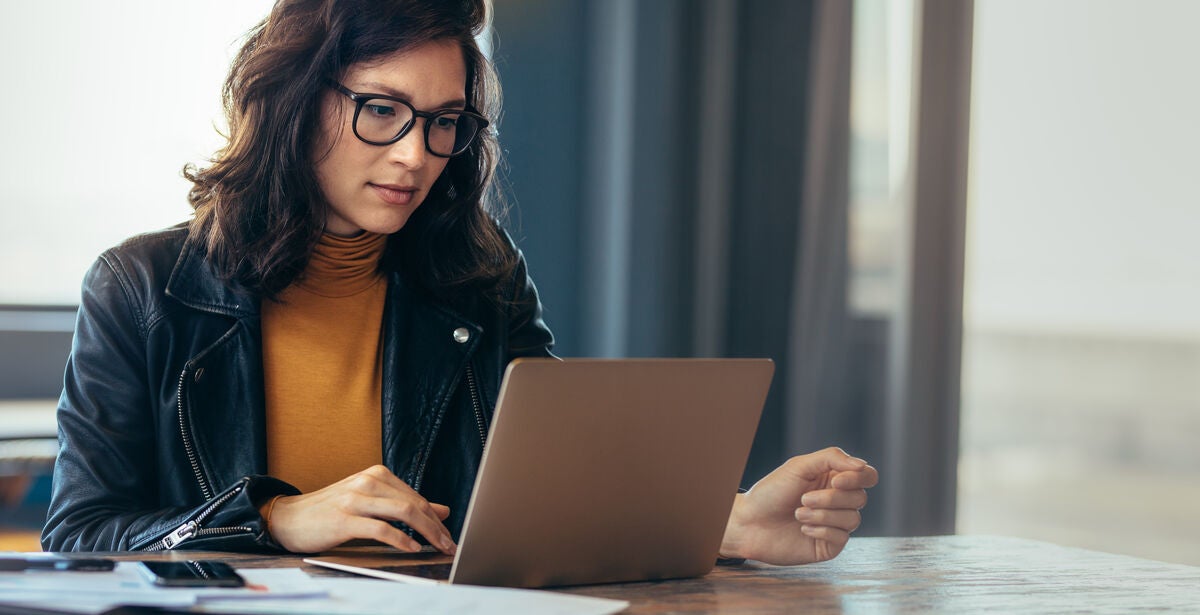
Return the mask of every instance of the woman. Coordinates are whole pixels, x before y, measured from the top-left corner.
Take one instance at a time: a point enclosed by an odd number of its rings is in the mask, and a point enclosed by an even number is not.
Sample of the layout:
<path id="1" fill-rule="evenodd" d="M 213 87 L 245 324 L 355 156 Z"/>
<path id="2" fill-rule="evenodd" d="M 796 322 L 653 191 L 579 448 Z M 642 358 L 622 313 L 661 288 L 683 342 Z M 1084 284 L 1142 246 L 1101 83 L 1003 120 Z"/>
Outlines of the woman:
<path id="1" fill-rule="evenodd" d="M 314 553 L 356 538 L 374 539 L 405 551 L 418 550 L 417 534 L 447 554 L 454 552 L 504 366 L 518 356 L 549 356 L 552 339 L 522 256 L 489 214 L 491 180 L 499 151 L 488 121 L 498 114 L 498 88 L 492 68 L 474 41 L 487 22 L 485 1 L 280 0 L 235 58 L 224 92 L 230 140 L 206 169 L 187 168 L 195 216 L 190 224 L 136 237 L 103 254 L 87 275 L 59 413 L 61 447 L 43 545 L 47 550 L 272 549 Z M 829 559 L 844 547 L 877 474 L 864 462 L 832 449 L 792 459 L 736 500 L 721 553 L 785 564 Z"/>

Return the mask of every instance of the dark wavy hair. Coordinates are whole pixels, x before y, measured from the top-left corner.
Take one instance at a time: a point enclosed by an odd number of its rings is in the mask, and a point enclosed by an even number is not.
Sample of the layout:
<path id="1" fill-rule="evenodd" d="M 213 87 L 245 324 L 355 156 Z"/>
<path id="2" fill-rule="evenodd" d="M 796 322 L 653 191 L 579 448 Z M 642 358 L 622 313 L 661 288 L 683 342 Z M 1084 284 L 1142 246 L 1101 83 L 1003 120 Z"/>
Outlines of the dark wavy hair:
<path id="1" fill-rule="evenodd" d="M 206 169 L 188 164 L 183 173 L 193 184 L 188 197 L 195 212 L 188 233 L 203 249 L 219 275 L 261 297 L 274 298 L 301 275 L 323 230 L 327 205 L 318 184 L 313 163 L 314 144 L 319 143 L 320 102 L 329 82 L 338 80 L 352 64 L 376 59 L 435 40 L 454 40 L 461 46 L 467 71 L 466 96 L 470 108 L 494 120 L 499 113 L 500 89 L 495 72 L 474 38 L 488 26 L 488 0 L 278 0 L 267 18 L 253 29 L 234 60 L 223 89 L 224 110 L 228 121 L 228 143 L 216 152 Z M 500 198 L 491 181 L 500 156 L 494 130 L 482 133 L 465 153 L 451 159 L 427 196 L 400 231 L 390 237 L 381 268 L 401 271 L 421 288 L 446 301 L 481 293 L 492 299 L 516 267 L 516 255 L 494 218 L 501 213 Z"/>

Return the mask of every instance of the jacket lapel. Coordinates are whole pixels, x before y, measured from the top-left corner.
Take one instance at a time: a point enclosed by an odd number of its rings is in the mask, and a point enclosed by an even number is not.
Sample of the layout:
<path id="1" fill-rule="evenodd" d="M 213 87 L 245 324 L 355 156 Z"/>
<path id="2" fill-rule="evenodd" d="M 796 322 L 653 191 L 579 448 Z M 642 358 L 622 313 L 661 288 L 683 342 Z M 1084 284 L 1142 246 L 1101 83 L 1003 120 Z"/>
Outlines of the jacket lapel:
<path id="1" fill-rule="evenodd" d="M 166 295 L 191 308 L 214 316 L 188 319 L 189 329 L 180 336 L 196 346 L 186 350 L 187 361 L 181 368 L 177 392 L 182 424 L 192 442 L 208 488 L 216 493 L 248 474 L 266 474 L 266 428 L 261 339 L 260 301 L 249 293 L 221 281 L 202 254 L 188 239 L 167 282 Z"/>
<path id="2" fill-rule="evenodd" d="M 405 285 L 401 275 L 391 273 L 385 310 L 382 407 L 383 457 L 386 466 L 415 489 L 420 489 L 425 466 L 453 393 L 462 379 L 466 366 L 482 335 L 480 326 L 431 301 L 427 296 Z"/>

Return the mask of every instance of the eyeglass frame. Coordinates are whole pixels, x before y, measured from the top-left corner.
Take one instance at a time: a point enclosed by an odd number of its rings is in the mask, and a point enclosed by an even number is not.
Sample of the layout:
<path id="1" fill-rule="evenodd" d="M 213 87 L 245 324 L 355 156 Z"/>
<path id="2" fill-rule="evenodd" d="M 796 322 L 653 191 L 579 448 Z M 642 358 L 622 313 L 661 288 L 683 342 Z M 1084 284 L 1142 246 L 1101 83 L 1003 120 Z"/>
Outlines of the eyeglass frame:
<path id="1" fill-rule="evenodd" d="M 442 158 L 451 158 L 465 153 L 491 123 L 482 115 L 468 109 L 459 110 L 451 109 L 430 112 L 417 110 L 411 103 L 398 97 L 381 94 L 356 92 L 335 81 L 330 81 L 331 87 L 351 100 L 356 105 L 351 124 L 353 133 L 360 141 L 373 146 L 389 146 L 401 140 L 410 133 L 418 118 L 425 119 L 423 136 L 425 148 L 430 154 Z M 411 118 L 396 136 L 387 141 L 379 142 L 366 139 L 358 133 L 357 120 L 363 108 L 370 100 L 381 99 L 399 103 L 409 108 L 412 114 Z M 429 134 L 431 121 L 443 115 L 466 115 L 475 119 L 480 124 L 472 138 L 460 151 L 447 155 L 436 152 L 430 147 Z"/>

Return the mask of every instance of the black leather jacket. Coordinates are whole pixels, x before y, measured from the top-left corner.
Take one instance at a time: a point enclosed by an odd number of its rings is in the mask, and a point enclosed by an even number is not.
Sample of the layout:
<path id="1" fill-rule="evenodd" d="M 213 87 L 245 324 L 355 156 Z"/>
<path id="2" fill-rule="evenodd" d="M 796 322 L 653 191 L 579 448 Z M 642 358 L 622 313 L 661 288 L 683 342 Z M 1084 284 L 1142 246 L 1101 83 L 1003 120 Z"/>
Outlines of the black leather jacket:
<path id="1" fill-rule="evenodd" d="M 135 237 L 101 255 L 85 278 L 73 345 L 58 410 L 60 450 L 55 468 L 49 514 L 41 539 L 46 551 L 171 549 L 252 550 L 277 548 L 257 508 L 272 495 L 298 493 L 293 486 L 267 476 L 259 299 L 221 283 L 181 227 Z M 390 273 L 384 316 L 382 423 L 384 464 L 429 500 L 445 504 L 452 510 L 446 525 L 457 541 L 504 368 L 516 356 L 548 356 L 553 340 L 541 317 L 541 307 L 522 258 L 512 282 L 509 307 L 499 308 L 480 300 L 475 306 L 448 308 L 408 285 L 399 273 Z"/>

